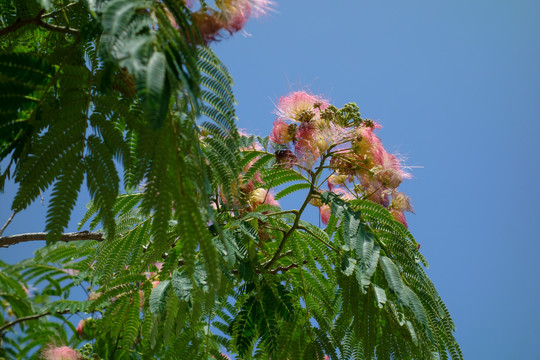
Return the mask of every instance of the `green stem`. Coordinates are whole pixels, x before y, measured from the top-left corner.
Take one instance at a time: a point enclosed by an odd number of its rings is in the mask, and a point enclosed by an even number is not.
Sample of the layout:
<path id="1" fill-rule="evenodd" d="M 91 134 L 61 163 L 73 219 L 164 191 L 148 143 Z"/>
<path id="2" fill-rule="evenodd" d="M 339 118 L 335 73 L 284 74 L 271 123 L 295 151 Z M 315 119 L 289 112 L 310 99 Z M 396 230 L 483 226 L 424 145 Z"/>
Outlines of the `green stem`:
<path id="1" fill-rule="evenodd" d="M 299 210 L 297 211 L 294 223 L 288 231 L 284 235 L 273 257 L 268 261 L 264 267 L 266 269 L 270 269 L 273 264 L 278 260 L 280 255 L 284 248 L 288 240 L 294 231 L 298 229 L 300 218 L 303 212 L 309 203 L 311 199 L 316 187 L 316 183 L 318 178 L 322 172 L 324 163 L 326 159 L 326 156 L 323 156 L 317 169 L 316 172 L 312 173 L 310 184 L 310 188 L 305 200 Z"/>
<path id="2" fill-rule="evenodd" d="M 273 216 L 287 214 L 293 214 L 298 215 L 298 210 L 296 210 L 292 209 L 294 210 L 290 210 L 275 212 L 266 214 L 266 216 Z"/>
<path id="3" fill-rule="evenodd" d="M 339 249 L 335 248 L 334 246 L 322 239 L 313 232 L 306 227 L 305 227 L 302 225 L 297 226 L 298 230 L 303 230 L 310 234 L 311 235 L 316 239 L 318 240 L 326 246 L 331 249 L 339 255 L 340 255 L 340 253 Z"/>

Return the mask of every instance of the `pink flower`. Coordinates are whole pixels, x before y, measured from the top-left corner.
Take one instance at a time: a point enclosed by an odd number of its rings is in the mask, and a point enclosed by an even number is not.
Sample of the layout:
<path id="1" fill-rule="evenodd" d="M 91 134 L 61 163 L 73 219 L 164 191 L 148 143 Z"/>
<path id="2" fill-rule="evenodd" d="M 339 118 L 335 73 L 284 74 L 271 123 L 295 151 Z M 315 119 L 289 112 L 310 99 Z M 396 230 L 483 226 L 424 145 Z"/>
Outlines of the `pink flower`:
<path id="1" fill-rule="evenodd" d="M 387 153 L 385 150 L 381 157 L 380 164 L 380 166 L 384 169 L 392 169 L 396 171 L 401 177 L 405 179 L 409 179 L 412 177 L 411 174 L 403 170 L 401 163 L 401 162 L 395 155 Z"/>
<path id="2" fill-rule="evenodd" d="M 368 175 L 365 175 L 360 178 L 360 180 L 364 188 L 364 194 L 366 199 L 387 207 L 389 204 L 389 192 L 380 182 L 373 178 Z"/>
<path id="3" fill-rule="evenodd" d="M 331 122 L 330 123 L 326 123 L 322 121 L 318 124 L 317 129 L 314 135 L 315 142 L 321 153 L 326 151 L 333 145 L 339 141 L 349 136 L 348 132 L 341 127 Z"/>
<path id="4" fill-rule="evenodd" d="M 202 10 L 198 10 L 192 14 L 192 18 L 198 29 L 204 44 L 207 44 L 214 41 L 218 41 L 221 37 L 219 33 L 225 26 L 222 19 L 220 19 L 219 14 L 215 12 L 208 13 Z"/>
<path id="5" fill-rule="evenodd" d="M 323 110 L 327 108 L 329 104 L 322 97 L 310 94 L 304 91 L 297 91 L 279 99 L 279 102 L 275 113 L 282 119 L 288 119 L 296 121 L 299 121 L 300 115 L 306 111 L 313 111 L 316 116 Z"/>
<path id="6" fill-rule="evenodd" d="M 273 195 L 267 190 L 262 188 L 258 188 L 249 193 L 248 198 L 248 204 L 250 209 L 253 210 L 259 206 L 259 205 L 266 204 L 275 206 L 279 206 L 279 203 L 275 200 Z"/>
<path id="7" fill-rule="evenodd" d="M 400 211 L 392 209 L 391 208 L 390 212 L 395 220 L 396 220 L 401 223 L 407 228 L 408 228 L 408 225 L 404 215 L 403 211 Z"/>
<path id="8" fill-rule="evenodd" d="M 268 0 L 224 0 L 221 4 L 222 9 L 226 19 L 226 23 L 225 27 L 231 34 L 240 30 L 243 28 L 249 17 L 258 17 L 263 15 L 272 9 L 271 8 L 272 2 Z"/>
<path id="9" fill-rule="evenodd" d="M 249 13 L 249 7 L 241 8 L 237 7 L 227 20 L 225 27 L 227 31 L 231 34 L 240 31 L 245 25 L 248 19 Z"/>
<path id="10" fill-rule="evenodd" d="M 319 208 L 320 215 L 321 219 L 321 222 L 325 225 L 327 225 L 330 217 L 331 215 L 331 210 L 329 205 L 326 204 L 320 207 Z"/>
<path id="11" fill-rule="evenodd" d="M 86 319 L 81 319 L 83 320 L 80 320 L 76 328 L 77 333 L 81 336 L 83 335 L 84 328 L 86 321 Z"/>
<path id="12" fill-rule="evenodd" d="M 380 182 L 383 186 L 394 189 L 398 187 L 401 183 L 403 178 L 398 170 L 392 168 L 389 168 L 376 171 L 374 175 L 375 179 Z"/>
<path id="13" fill-rule="evenodd" d="M 403 211 L 413 212 L 414 214 L 412 207 L 410 203 L 410 198 L 404 194 L 402 193 L 396 192 L 392 194 L 392 200 L 390 206 L 391 208 L 395 210 L 405 212 Z"/>
<path id="14" fill-rule="evenodd" d="M 272 11 L 272 7 L 275 3 L 269 0 L 249 0 L 250 6 L 250 14 L 255 18 L 266 15 L 269 11 Z"/>
<path id="15" fill-rule="evenodd" d="M 50 344 L 47 349 L 43 351 L 43 358 L 46 360 L 77 360 L 81 359 L 77 351 L 74 350 L 69 347 L 65 346 L 60 347 L 56 347 Z"/>
<path id="16" fill-rule="evenodd" d="M 328 178 L 327 183 L 328 187 L 331 192 L 335 188 L 337 188 L 343 186 L 346 182 L 351 181 L 352 181 L 352 177 L 348 175 L 332 175 Z"/>
<path id="17" fill-rule="evenodd" d="M 354 196 L 347 190 L 345 188 L 337 187 L 336 187 L 331 190 L 331 191 L 336 194 L 340 195 L 342 199 L 347 200 L 354 200 Z"/>
<path id="18" fill-rule="evenodd" d="M 401 184 L 402 180 L 412 176 L 403 170 L 400 160 L 394 155 L 387 152 L 380 140 L 374 132 L 377 126 L 372 127 L 364 126 L 357 130 L 357 134 L 361 138 L 353 146 L 353 151 L 357 154 L 364 157 L 364 166 L 374 172 L 375 180 L 381 185 L 385 187 L 395 189 Z M 366 171 L 360 170 L 360 174 Z"/>
<path id="19" fill-rule="evenodd" d="M 295 152 L 299 162 L 300 163 L 308 168 L 311 168 L 316 160 L 320 155 L 316 142 L 313 137 L 315 130 L 310 126 L 306 124 L 302 124 L 299 129 L 296 135 L 296 139 Z"/>
<path id="20" fill-rule="evenodd" d="M 383 161 L 383 157 L 386 152 L 380 140 L 374 132 L 372 127 L 363 126 L 358 129 L 357 132 L 360 137 L 360 141 L 356 142 L 353 147 L 353 149 L 356 154 L 365 156 L 367 161 L 367 167 L 371 168 L 378 165 L 381 165 Z"/>
<path id="21" fill-rule="evenodd" d="M 292 141 L 293 137 L 289 129 L 289 125 L 284 122 L 285 121 L 280 120 L 276 120 L 274 123 L 272 131 L 270 136 L 270 140 L 278 144 L 286 144 L 291 141 Z"/>

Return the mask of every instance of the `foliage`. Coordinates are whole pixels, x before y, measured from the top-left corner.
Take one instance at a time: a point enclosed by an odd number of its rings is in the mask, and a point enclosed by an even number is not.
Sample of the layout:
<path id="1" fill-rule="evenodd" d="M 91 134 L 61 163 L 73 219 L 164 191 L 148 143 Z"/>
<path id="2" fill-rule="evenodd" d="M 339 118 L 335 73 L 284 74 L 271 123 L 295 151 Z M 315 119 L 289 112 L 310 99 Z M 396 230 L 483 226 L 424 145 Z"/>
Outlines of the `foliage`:
<path id="1" fill-rule="evenodd" d="M 3 29 L 0 59 L 0 100 L 2 107 L 0 122 L 0 160 L 10 156 L 10 162 L 0 173 L 0 190 L 7 178 L 13 177 L 20 186 L 12 206 L 15 212 L 24 209 L 45 190 L 53 187 L 46 225 L 50 240 L 56 240 L 66 226 L 78 192 L 85 179 L 88 188 L 108 235 L 112 237 L 116 234 L 113 213 L 114 200 L 119 193 L 120 177 L 127 188 L 146 187 L 142 204 L 147 214 L 153 213 L 152 231 L 156 239 L 163 239 L 174 204 L 186 203 L 186 209 L 194 209 L 208 203 L 208 189 L 205 161 L 199 142 L 199 129 L 194 118 L 202 113 L 210 117 L 205 127 L 213 130 L 215 145 L 234 155 L 223 159 L 223 165 L 234 170 L 237 166 L 238 137 L 234 122 L 235 118 L 230 78 L 225 68 L 209 48 L 197 45 L 198 33 L 190 12 L 182 2 L 155 2 L 110 0 L 94 2 L 21 3 L 4 1 L 2 17 Z M 189 213 L 196 225 L 202 222 L 199 211 Z M 16 27 L 26 21 L 26 26 Z"/>
<path id="2" fill-rule="evenodd" d="M 82 359 L 225 359 L 224 351 L 244 359 L 463 359 L 453 335 L 454 323 L 423 267 L 428 266 L 406 224 L 404 212 L 412 210 L 408 197 L 396 190 L 407 174 L 396 157 L 386 152 L 375 132 L 379 125 L 361 117 L 355 104 L 333 107 L 324 98 L 298 91 L 280 99 L 273 131 L 268 138 L 239 135 L 235 125 L 234 98 L 227 69 L 206 45 L 224 32 L 237 32 L 250 12 L 263 11 L 269 2 L 252 0 L 218 1 L 213 9 L 203 2 L 200 8 L 188 7 L 184 2 L 123 0 L 30 3 L 2 0 L 0 71 L 0 156 L 11 161 L 2 171 L 1 186 L 11 177 L 20 185 L 12 207 L 15 213 L 25 208 L 45 189 L 53 187 L 46 225 L 49 244 L 36 252 L 34 257 L 14 265 L 0 263 L 0 315 L 1 357 L 23 359 L 63 346 L 77 348 Z M 80 225 L 105 236 L 73 241 L 62 234 L 84 181 L 93 199 Z M 306 221 L 302 217 L 309 205 L 318 208 L 324 228 Z M 277 201 L 290 195 L 302 200 L 298 209 L 282 209 Z M 120 178 L 128 190 L 120 195 Z"/>

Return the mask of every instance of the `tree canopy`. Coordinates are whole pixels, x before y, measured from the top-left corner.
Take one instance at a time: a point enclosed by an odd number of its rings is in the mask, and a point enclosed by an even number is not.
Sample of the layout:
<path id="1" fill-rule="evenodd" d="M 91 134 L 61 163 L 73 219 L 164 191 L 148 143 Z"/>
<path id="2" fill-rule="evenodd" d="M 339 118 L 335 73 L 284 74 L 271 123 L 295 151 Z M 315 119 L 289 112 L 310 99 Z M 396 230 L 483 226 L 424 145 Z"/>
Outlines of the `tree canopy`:
<path id="1" fill-rule="evenodd" d="M 29 1 L 0 0 L 0 160 L 0 190 L 9 178 L 19 185 L 12 206 L 14 216 L 29 206 L 45 189 L 52 189 L 44 233 L 3 236 L 0 229 L 0 247 L 46 238 L 48 244 L 25 261 L 12 265 L 0 262 L 0 316 L 1 357 L 19 359 L 42 357 L 49 359 L 226 359 L 229 355 L 244 359 L 463 359 L 453 335 L 453 320 L 424 269 L 428 264 L 407 226 L 404 213 L 412 210 L 408 197 L 397 189 L 409 175 L 397 157 L 387 152 L 375 132 L 380 125 L 362 117 L 356 104 L 333 105 L 323 97 L 300 90 L 283 96 L 277 106 L 273 132 L 264 138 L 238 133 L 231 75 L 208 45 L 240 30 L 249 17 L 266 13 L 271 5 L 267 0 L 221 0 L 211 4 L 166 0 Z M 77 233 L 64 233 L 80 190 L 85 183 L 92 200 Z M 324 227 L 301 218 L 308 205 L 318 207 Z M 294 193 L 299 198 L 298 209 L 281 208 L 279 200 Z M 85 289 L 88 298 L 75 301 L 71 295 L 78 286 Z M 83 319 L 76 325 L 71 317 L 76 313 Z"/>

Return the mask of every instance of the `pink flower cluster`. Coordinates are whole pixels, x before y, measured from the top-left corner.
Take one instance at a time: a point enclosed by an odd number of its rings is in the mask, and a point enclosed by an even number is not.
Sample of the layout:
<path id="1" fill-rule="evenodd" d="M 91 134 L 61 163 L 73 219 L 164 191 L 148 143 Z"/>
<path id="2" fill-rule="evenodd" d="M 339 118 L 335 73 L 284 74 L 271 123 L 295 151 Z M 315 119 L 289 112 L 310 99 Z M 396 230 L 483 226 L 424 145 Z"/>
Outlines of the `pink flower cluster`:
<path id="1" fill-rule="evenodd" d="M 211 9 L 207 6 L 197 11 L 192 14 L 194 20 L 198 28 L 202 38 L 205 43 L 219 40 L 223 29 L 231 35 L 243 29 L 247 21 L 251 17 L 258 17 L 263 15 L 270 11 L 273 2 L 269 0 L 225 0 L 217 2 L 218 9 Z"/>
<path id="2" fill-rule="evenodd" d="M 412 210 L 408 197 L 396 190 L 403 180 L 412 176 L 403 169 L 400 161 L 395 155 L 388 153 L 375 133 L 381 126 L 373 121 L 361 119 L 358 113 L 354 119 L 350 118 L 352 106 L 342 113 L 321 97 L 301 90 L 280 98 L 275 113 L 279 116 L 274 123 L 270 138 L 276 149 L 277 162 L 285 166 L 297 166 L 302 169 L 311 170 L 318 159 L 329 160 L 329 165 L 333 172 L 328 181 L 328 189 L 348 200 L 359 198 L 370 200 L 388 208 L 396 220 L 407 226 L 403 212 Z M 326 205 L 320 205 L 321 221 L 326 224 L 330 216 L 330 208 Z"/>
<path id="3" fill-rule="evenodd" d="M 48 360 L 77 360 L 82 358 L 77 351 L 67 346 L 56 347 L 50 344 L 42 353 L 43 359 Z"/>
<path id="4" fill-rule="evenodd" d="M 289 157 L 287 161 L 308 169 L 312 168 L 315 162 L 321 155 L 325 151 L 343 135 L 343 129 L 337 125 L 326 121 L 321 118 L 321 113 L 330 105 L 327 101 L 321 97 L 302 91 L 297 91 L 280 98 L 276 111 L 278 118 L 275 122 L 269 139 L 276 144 L 286 147 L 291 147 L 294 151 L 294 157 Z"/>

